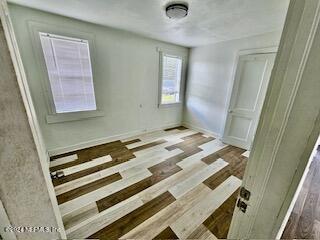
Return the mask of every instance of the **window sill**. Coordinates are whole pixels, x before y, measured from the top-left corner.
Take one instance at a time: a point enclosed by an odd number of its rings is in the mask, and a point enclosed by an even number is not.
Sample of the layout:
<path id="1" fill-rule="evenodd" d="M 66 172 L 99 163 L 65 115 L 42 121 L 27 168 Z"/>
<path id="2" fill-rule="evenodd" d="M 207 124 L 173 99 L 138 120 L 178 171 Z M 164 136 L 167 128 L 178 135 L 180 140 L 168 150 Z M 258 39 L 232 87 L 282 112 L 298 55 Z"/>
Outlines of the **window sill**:
<path id="1" fill-rule="evenodd" d="M 182 105 L 182 104 L 181 100 L 180 102 L 171 103 L 163 104 L 159 104 L 158 106 L 159 108 L 163 108 L 174 107 Z"/>
<path id="2" fill-rule="evenodd" d="M 46 116 L 46 120 L 48 124 L 59 123 L 63 122 L 76 121 L 82 120 L 90 118 L 100 117 L 104 116 L 104 113 L 103 112 L 98 110 L 93 110 L 95 111 L 86 111 L 78 112 L 66 113 L 50 114 Z"/>

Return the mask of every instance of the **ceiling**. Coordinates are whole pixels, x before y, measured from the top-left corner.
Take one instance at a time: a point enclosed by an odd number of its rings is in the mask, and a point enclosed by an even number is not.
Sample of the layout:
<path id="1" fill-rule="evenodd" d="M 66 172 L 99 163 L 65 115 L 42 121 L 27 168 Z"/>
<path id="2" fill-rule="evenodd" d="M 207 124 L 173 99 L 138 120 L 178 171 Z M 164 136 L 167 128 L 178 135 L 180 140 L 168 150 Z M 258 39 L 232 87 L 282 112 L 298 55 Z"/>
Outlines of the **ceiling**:
<path id="1" fill-rule="evenodd" d="M 187 17 L 179 20 L 169 19 L 165 14 L 165 6 L 173 0 L 59 0 L 8 0 L 14 3 L 86 21 L 133 32 L 156 39 L 181 45 L 191 47 L 246 37 L 276 31 L 282 30 L 289 2 L 289 0 L 185 0 L 189 6 L 189 13 Z"/>

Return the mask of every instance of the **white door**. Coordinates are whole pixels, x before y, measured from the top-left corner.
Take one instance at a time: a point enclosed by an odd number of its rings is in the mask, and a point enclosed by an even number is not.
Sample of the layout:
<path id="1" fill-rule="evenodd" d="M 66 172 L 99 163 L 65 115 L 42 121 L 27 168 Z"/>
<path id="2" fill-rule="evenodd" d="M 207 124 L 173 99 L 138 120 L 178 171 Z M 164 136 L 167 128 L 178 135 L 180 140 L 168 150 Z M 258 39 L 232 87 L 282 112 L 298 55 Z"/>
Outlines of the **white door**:
<path id="1" fill-rule="evenodd" d="M 276 53 L 266 53 L 262 54 L 243 55 L 239 57 L 238 65 L 236 71 L 234 83 L 224 132 L 223 141 L 226 143 L 246 149 L 250 149 L 255 133 L 261 110 L 274 62 Z"/>

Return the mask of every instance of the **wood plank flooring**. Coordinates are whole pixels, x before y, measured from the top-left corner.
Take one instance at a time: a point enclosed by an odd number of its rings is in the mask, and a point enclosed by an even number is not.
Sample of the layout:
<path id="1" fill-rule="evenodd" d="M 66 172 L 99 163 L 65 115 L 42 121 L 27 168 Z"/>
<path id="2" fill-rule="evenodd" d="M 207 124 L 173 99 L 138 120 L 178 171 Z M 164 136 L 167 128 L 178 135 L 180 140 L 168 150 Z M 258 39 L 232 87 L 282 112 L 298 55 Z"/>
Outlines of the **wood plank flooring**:
<path id="1" fill-rule="evenodd" d="M 284 231 L 282 238 L 289 239 L 320 239 L 320 147 L 318 147 L 317 153 L 314 158 L 311 164 L 308 172 L 299 195 Z"/>
<path id="2" fill-rule="evenodd" d="M 245 150 L 235 147 L 226 145 L 213 137 L 182 127 L 177 127 L 142 135 L 52 157 L 50 164 L 50 171 L 65 175 L 53 181 L 57 198 L 68 238 L 73 239 L 126 239 L 130 238 L 159 239 L 184 239 L 188 238 L 199 239 L 209 239 L 226 238 L 231 221 L 233 211 L 247 160 Z"/>

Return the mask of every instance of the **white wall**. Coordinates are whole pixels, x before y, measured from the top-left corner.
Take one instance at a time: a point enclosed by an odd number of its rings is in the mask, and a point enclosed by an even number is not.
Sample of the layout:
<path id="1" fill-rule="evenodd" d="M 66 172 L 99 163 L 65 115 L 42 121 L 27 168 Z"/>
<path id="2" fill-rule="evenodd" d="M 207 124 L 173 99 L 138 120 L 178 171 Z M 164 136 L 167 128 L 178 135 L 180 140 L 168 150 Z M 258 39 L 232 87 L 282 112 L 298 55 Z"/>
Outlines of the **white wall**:
<path id="1" fill-rule="evenodd" d="M 182 105 L 158 109 L 158 86 L 159 54 L 156 47 L 167 49 L 178 54 L 187 55 L 189 50 L 186 48 L 146 38 L 127 32 L 85 22 L 19 6 L 10 3 L 9 7 L 23 61 L 27 74 L 32 96 L 48 150 L 57 150 L 87 142 L 128 133 L 136 133 L 140 131 L 166 127 L 180 124 L 182 120 Z M 35 22 L 43 24 L 42 29 L 49 32 L 53 28 L 58 29 L 59 34 L 79 33 L 88 35 L 93 38 L 94 46 L 90 48 L 93 61 L 93 74 L 98 107 L 104 112 L 104 116 L 85 120 L 52 124 L 47 124 L 45 119 L 48 112 L 43 86 L 43 79 L 47 77 L 37 60 L 39 49 L 34 47 L 33 34 L 30 25 Z"/>
<path id="2" fill-rule="evenodd" d="M 232 75 L 236 56 L 238 51 L 246 49 L 259 48 L 278 45 L 281 35 L 280 31 L 267 34 L 246 38 L 218 43 L 210 45 L 192 48 L 189 57 L 189 68 L 186 95 L 186 100 L 184 114 L 184 124 L 208 131 L 218 136 L 222 136 L 230 96 L 233 82 Z"/>

